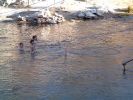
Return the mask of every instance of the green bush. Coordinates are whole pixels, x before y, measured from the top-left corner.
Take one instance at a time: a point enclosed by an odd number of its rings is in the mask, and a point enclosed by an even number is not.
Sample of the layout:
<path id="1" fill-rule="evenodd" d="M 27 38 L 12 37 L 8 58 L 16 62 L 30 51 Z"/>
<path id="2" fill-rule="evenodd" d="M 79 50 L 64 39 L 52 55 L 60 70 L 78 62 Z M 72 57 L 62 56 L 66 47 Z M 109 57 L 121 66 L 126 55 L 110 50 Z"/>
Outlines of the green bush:
<path id="1" fill-rule="evenodd" d="M 128 13 L 133 13 L 133 4 L 132 6 L 128 6 Z"/>

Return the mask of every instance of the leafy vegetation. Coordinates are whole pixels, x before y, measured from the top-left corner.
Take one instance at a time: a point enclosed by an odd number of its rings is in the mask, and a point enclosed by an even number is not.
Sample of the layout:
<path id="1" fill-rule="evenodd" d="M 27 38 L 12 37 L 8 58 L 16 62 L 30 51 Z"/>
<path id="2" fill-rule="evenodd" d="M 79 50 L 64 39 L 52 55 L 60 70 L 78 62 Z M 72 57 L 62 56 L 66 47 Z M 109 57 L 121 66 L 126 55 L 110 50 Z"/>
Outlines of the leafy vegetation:
<path id="1" fill-rule="evenodd" d="M 128 13 L 133 13 L 133 5 L 131 6 L 132 5 L 128 6 L 128 7 L 127 10 L 128 8 Z"/>

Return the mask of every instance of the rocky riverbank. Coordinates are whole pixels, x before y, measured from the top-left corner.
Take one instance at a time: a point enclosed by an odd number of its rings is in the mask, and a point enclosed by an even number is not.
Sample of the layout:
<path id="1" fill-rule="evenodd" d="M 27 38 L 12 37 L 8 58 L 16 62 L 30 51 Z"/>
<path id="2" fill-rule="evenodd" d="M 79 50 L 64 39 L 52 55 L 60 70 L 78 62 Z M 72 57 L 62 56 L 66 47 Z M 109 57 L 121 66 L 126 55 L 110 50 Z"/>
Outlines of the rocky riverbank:
<path id="1" fill-rule="evenodd" d="M 38 14 L 43 12 L 42 11 L 46 10 L 46 8 L 49 9 L 50 12 L 55 13 L 55 11 L 57 16 L 58 14 L 61 16 L 62 16 L 61 19 L 62 21 L 60 21 L 61 23 L 64 19 L 68 19 L 69 20 L 73 18 L 86 19 L 97 19 L 103 17 L 110 17 L 110 15 L 120 12 L 122 12 L 122 6 L 124 10 L 125 9 L 129 7 L 127 6 L 126 5 L 130 5 L 125 2 L 121 2 L 119 4 L 116 0 L 116 2 L 112 2 L 112 0 L 108 0 L 110 1 L 108 3 L 103 0 L 98 0 L 100 1 L 94 0 L 93 2 L 89 0 L 87 1 L 89 2 L 84 2 L 72 0 L 71 1 L 69 0 L 59 3 L 53 5 L 53 3 L 46 5 L 49 1 L 47 0 L 45 1 L 39 2 L 37 5 L 37 3 L 31 6 L 31 8 L 18 9 L 10 8 L 0 7 L 1 11 L 0 16 L 0 21 L 18 20 L 17 19 L 17 18 L 24 17 L 28 17 L 28 18 L 38 13 Z M 60 20 L 53 20 L 53 19 L 57 19 L 60 17 L 58 16 L 58 17 L 54 15 L 55 16 L 50 16 L 51 19 L 50 20 L 52 19 L 52 24 L 53 23 L 58 23 L 59 21 Z M 44 17 L 42 22 L 41 20 L 41 24 L 43 22 L 47 22 L 46 20 L 44 21 Z M 49 17 L 47 18 L 48 20 L 49 18 Z M 119 9 L 120 7 L 120 11 Z M 125 6 L 124 4 L 125 3 Z"/>

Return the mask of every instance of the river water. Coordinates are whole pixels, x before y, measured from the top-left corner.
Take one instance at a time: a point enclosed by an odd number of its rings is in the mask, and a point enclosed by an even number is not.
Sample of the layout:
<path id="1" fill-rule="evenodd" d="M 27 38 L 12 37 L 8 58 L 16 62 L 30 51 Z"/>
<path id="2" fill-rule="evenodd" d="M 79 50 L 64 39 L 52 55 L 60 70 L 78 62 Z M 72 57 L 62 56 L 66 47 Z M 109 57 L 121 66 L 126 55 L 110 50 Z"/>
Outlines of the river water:
<path id="1" fill-rule="evenodd" d="M 125 61 L 129 60 L 133 58 L 133 20 L 125 17 L 126 18 L 120 18 L 114 19 L 112 18 L 99 20 L 85 21 L 78 21 L 66 22 L 61 24 L 55 25 L 40 26 L 22 25 L 18 25 L 14 23 L 0 23 L 0 86 L 0 100 L 132 100 L 133 96 L 133 63 L 131 62 L 126 66 L 127 70 L 125 74 L 123 74 L 122 67 L 121 63 Z M 33 35 L 38 35 L 38 41 L 36 47 L 36 53 L 31 55 L 30 51 L 29 42 Z M 25 51 L 23 53 L 18 50 L 18 43 L 23 42 Z"/>

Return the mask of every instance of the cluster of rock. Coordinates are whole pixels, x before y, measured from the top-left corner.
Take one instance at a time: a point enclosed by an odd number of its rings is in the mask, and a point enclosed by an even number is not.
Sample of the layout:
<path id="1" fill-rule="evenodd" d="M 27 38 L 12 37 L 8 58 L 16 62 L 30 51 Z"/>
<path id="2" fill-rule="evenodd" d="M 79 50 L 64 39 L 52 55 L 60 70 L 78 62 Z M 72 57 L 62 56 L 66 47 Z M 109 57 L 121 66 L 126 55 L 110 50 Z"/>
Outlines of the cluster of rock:
<path id="1" fill-rule="evenodd" d="M 76 17 L 82 19 L 94 19 L 103 18 L 104 16 L 104 12 L 101 10 L 97 8 L 88 8 L 82 11 L 80 11 L 76 13 Z"/>
<path id="2" fill-rule="evenodd" d="M 35 13 L 35 14 L 28 16 L 24 17 L 20 16 L 18 16 L 17 21 L 20 22 L 34 23 L 41 24 L 57 24 L 65 21 L 65 18 L 61 15 L 55 12 L 55 13 L 50 12 L 52 11 L 46 10 L 42 10 L 40 11 Z"/>

